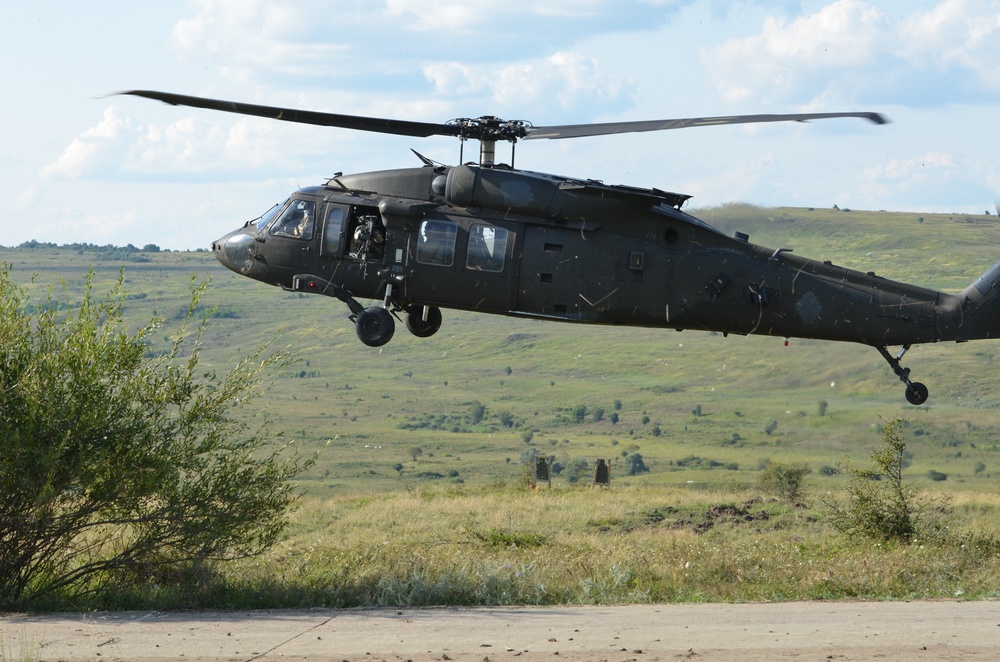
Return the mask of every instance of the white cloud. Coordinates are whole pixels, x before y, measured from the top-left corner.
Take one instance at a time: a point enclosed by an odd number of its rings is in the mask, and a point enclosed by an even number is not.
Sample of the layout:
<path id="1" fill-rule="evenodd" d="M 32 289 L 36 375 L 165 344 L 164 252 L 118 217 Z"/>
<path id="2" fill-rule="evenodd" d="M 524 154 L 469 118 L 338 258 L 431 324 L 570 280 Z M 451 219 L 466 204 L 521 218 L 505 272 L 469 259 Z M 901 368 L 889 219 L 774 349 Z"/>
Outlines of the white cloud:
<path id="1" fill-rule="evenodd" d="M 413 0 L 339 0 L 334 8 L 322 0 L 304 0 L 294 3 L 271 0 L 192 0 L 190 14 L 175 24 L 172 44 L 184 60 L 203 67 L 207 60 L 227 79 L 239 82 L 276 81 L 279 76 L 293 78 L 285 84 L 331 87 L 344 81 L 378 86 L 383 94 L 386 86 L 401 87 L 408 83 L 408 74 L 428 66 L 452 62 L 459 53 L 463 63 L 509 63 L 536 58 L 566 48 L 587 35 L 615 30 L 630 32 L 651 30 L 671 20 L 689 0 L 554 0 L 544 3 L 515 0 L 501 3 L 485 0 L 442 0 L 431 5 Z"/>
<path id="2" fill-rule="evenodd" d="M 790 20 L 780 16 L 767 16 L 757 34 L 736 38 L 702 52 L 702 58 L 724 100 L 734 103 L 782 102 L 814 107 L 820 99 L 835 103 L 908 99 L 922 105 L 939 105 L 988 97 L 995 100 L 1000 94 L 1000 50 L 995 46 L 1000 36 L 1000 4 L 995 0 L 943 0 L 927 10 L 916 10 L 899 18 L 859 0 L 837 0 L 810 14 Z"/>
<path id="3" fill-rule="evenodd" d="M 760 32 L 749 37 L 733 39 L 716 48 L 703 51 L 702 58 L 712 73 L 718 89 L 724 100 L 735 103 L 778 97 L 803 99 L 820 94 L 832 73 L 861 68 L 871 64 L 888 22 L 888 16 L 867 4 L 854 0 L 839 0 L 814 13 L 790 21 L 781 17 L 766 17 Z"/>
<path id="4" fill-rule="evenodd" d="M 904 21 L 899 32 L 899 53 L 913 66 L 934 72 L 964 75 L 1000 93 L 1000 3 L 977 0 L 945 0 L 931 9 L 915 13 Z"/>
<path id="5" fill-rule="evenodd" d="M 82 133 L 70 143 L 56 161 L 42 168 L 41 173 L 42 177 L 61 178 L 78 178 L 91 176 L 120 162 L 135 142 L 142 138 L 142 128 L 118 107 L 110 107 L 105 110 L 102 120 L 98 124 Z"/>
<path id="6" fill-rule="evenodd" d="M 549 32 L 558 29 L 555 23 L 569 21 L 574 27 L 591 25 L 590 31 L 603 30 L 608 24 L 637 14 L 667 16 L 690 2 L 682 0 L 550 0 L 544 2 L 517 0 L 498 2 L 491 0 L 440 0 L 431 7 L 423 0 L 385 0 L 386 16 L 402 18 L 410 29 L 435 32 L 450 31 L 503 33 L 515 28 L 519 31 L 534 32 L 540 23 Z M 648 25 L 636 22 L 628 29 L 632 31 L 646 29 Z"/>
<path id="7" fill-rule="evenodd" d="M 115 105 L 106 109 L 102 120 L 76 137 L 56 160 L 42 169 L 42 177 L 66 179 L 95 178 L 129 180 L 143 176 L 210 174 L 216 181 L 255 173 L 303 172 L 302 161 L 328 153 L 332 135 L 319 128 L 283 124 L 261 118 L 214 116 L 210 120 L 186 115 L 165 125 L 142 124 Z"/>
<path id="8" fill-rule="evenodd" d="M 575 52 L 559 51 L 544 59 L 501 65 L 468 66 L 458 62 L 425 66 L 424 73 L 440 95 L 465 96 L 486 93 L 493 105 L 503 109 L 530 110 L 534 113 L 542 114 L 555 108 L 572 108 L 585 103 L 594 113 L 611 105 L 620 105 L 626 98 L 625 92 L 631 91 L 627 81 L 602 71 L 598 61 Z"/>
<path id="9" fill-rule="evenodd" d="M 866 180 L 911 181 L 915 179 L 939 178 L 942 171 L 956 168 L 956 164 L 951 154 L 930 151 L 924 154 L 906 159 L 891 159 L 884 164 L 867 169 L 862 176 Z"/>
<path id="10" fill-rule="evenodd" d="M 202 63 L 207 59 L 214 60 L 221 73 L 234 80 L 248 82 L 266 71 L 278 75 L 311 77 L 320 72 L 329 72 L 331 65 L 350 55 L 350 45 L 342 39 L 351 34 L 349 17 L 353 12 L 345 6 L 331 12 L 328 4 L 314 0 L 292 4 L 263 0 L 195 0 L 193 15 L 178 21 L 173 29 L 173 45 L 185 60 Z"/>

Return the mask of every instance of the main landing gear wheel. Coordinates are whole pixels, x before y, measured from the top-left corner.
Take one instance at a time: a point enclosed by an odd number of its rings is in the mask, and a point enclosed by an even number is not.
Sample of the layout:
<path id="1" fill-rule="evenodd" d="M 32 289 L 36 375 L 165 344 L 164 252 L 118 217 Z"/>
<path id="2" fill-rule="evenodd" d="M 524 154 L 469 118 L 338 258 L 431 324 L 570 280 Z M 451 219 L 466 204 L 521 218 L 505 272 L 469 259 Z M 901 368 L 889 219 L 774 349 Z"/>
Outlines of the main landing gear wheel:
<path id="1" fill-rule="evenodd" d="M 442 315 L 440 309 L 434 306 L 425 307 L 421 306 L 416 306 L 407 310 L 405 322 L 407 328 L 415 337 L 426 338 L 432 336 L 440 329 L 442 322 Z"/>
<path id="2" fill-rule="evenodd" d="M 923 384 L 918 382 L 913 382 L 908 385 L 905 392 L 905 396 L 908 402 L 913 405 L 922 405 L 927 401 L 929 394 L 927 387 Z"/>
<path id="3" fill-rule="evenodd" d="M 364 344 L 373 347 L 378 347 L 386 344 L 393 336 L 395 329 L 395 322 L 392 316 L 386 309 L 377 306 L 366 309 L 358 314 L 355 322 L 357 335 Z"/>

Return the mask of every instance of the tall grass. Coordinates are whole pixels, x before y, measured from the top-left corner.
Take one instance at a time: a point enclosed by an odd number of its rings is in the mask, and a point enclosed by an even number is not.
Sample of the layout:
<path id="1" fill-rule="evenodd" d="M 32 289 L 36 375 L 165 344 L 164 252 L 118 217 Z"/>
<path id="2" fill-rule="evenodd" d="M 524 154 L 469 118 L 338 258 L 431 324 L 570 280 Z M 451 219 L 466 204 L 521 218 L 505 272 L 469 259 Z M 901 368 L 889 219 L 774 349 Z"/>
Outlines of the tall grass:
<path id="1" fill-rule="evenodd" d="M 996 598 L 1000 593 L 1000 546 L 996 538 L 970 528 L 976 520 L 961 517 L 948 539 L 908 545 L 880 544 L 838 536 L 824 521 L 823 510 L 765 499 L 753 492 L 709 492 L 672 489 L 552 490 L 437 488 L 407 492 L 305 500 L 294 516 L 293 534 L 264 557 L 211 569 L 182 587 L 154 587 L 88 605 L 100 608 L 217 608 L 593 604 L 677 602 L 735 602 L 834 599 Z"/>

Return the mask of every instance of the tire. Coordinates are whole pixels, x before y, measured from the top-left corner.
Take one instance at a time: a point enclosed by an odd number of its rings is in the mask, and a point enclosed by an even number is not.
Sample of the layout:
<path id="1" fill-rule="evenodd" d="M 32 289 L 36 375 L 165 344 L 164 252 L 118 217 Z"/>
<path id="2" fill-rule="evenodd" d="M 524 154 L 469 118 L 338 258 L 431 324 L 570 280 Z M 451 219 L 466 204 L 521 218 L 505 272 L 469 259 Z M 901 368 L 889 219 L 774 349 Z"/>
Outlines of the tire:
<path id="1" fill-rule="evenodd" d="M 424 338 L 432 336 L 440 329 L 442 322 L 442 315 L 440 309 L 434 306 L 428 307 L 427 321 L 423 321 L 423 307 L 417 306 L 408 311 L 405 321 L 406 326 L 410 333 L 417 337 Z"/>
<path id="2" fill-rule="evenodd" d="M 389 312 L 383 308 L 377 307 L 371 307 L 358 314 L 356 321 L 356 332 L 359 338 L 366 346 L 379 347 L 386 344 L 393 336 L 395 329 L 395 321 Z"/>
<path id="3" fill-rule="evenodd" d="M 915 382 L 908 386 L 905 393 L 905 397 L 910 404 L 917 406 L 924 404 L 927 400 L 929 396 L 929 392 L 926 386 L 921 383 Z"/>

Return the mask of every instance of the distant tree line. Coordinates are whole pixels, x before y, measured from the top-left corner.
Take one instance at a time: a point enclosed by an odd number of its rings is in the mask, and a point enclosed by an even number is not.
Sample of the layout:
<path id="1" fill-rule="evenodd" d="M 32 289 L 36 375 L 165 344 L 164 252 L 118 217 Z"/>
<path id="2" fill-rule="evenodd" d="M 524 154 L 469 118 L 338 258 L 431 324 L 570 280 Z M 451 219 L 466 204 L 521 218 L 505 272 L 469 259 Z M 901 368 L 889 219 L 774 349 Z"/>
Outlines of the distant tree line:
<path id="1" fill-rule="evenodd" d="M 0 248 L 39 249 L 53 249 L 71 251 L 75 251 L 79 253 L 90 252 L 96 253 L 103 259 L 121 259 L 138 262 L 148 261 L 148 257 L 142 254 L 148 253 L 170 252 L 170 249 L 163 249 L 157 245 L 151 243 L 139 248 L 130 243 L 124 246 L 117 246 L 113 244 L 99 245 L 87 242 L 63 244 L 57 244 L 50 242 L 40 242 L 35 239 L 21 243 L 20 245 L 7 247 L 0 245 Z M 206 249 L 197 249 L 197 252 L 204 252 Z"/>

